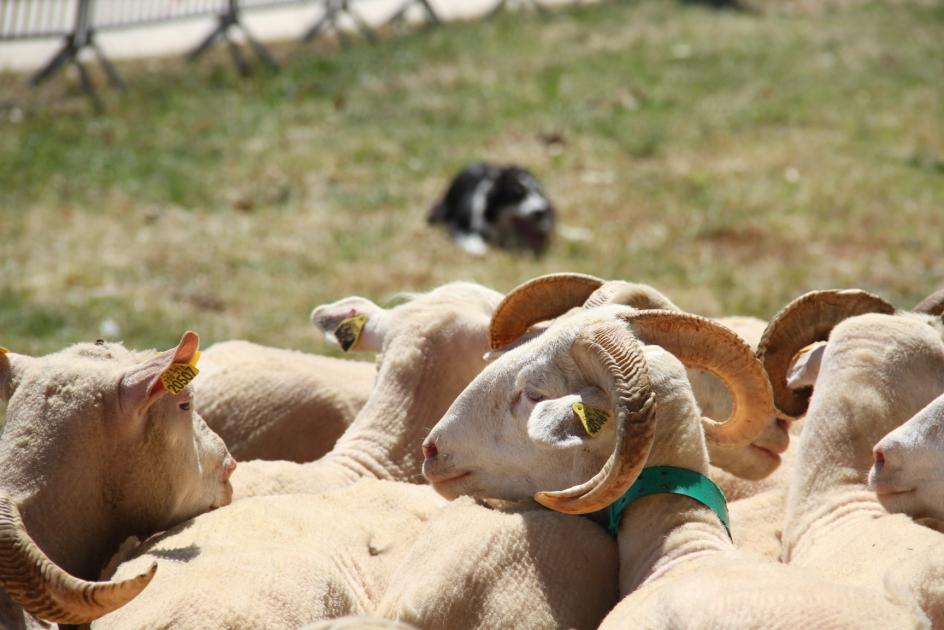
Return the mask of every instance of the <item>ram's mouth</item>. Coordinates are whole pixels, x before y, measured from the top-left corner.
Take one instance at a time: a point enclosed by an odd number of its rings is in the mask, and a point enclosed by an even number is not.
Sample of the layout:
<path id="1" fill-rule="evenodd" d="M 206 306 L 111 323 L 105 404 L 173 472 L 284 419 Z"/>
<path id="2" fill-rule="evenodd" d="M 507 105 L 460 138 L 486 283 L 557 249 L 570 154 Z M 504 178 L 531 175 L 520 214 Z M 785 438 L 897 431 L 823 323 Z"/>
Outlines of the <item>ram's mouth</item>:
<path id="1" fill-rule="evenodd" d="M 424 474 L 429 482 L 434 485 L 439 486 L 459 480 L 466 477 L 472 473 L 468 471 L 456 473 L 443 473 L 437 474 L 431 471 L 424 471 Z"/>
<path id="2" fill-rule="evenodd" d="M 880 492 L 876 491 L 876 494 L 880 497 L 884 498 L 897 497 L 912 494 L 915 492 L 915 489 L 908 490 L 904 490 L 890 491 Z"/>
<path id="3" fill-rule="evenodd" d="M 886 481 L 872 479 L 869 484 L 870 488 L 874 491 L 879 498 L 885 499 L 913 494 L 917 488 L 902 489 L 898 486 L 893 485 L 887 482 Z"/>
<path id="4" fill-rule="evenodd" d="M 755 444 L 751 444 L 747 447 L 758 456 L 766 460 L 770 460 L 771 464 L 778 463 L 778 465 L 781 460 L 780 454 L 768 448 L 762 447 Z"/>

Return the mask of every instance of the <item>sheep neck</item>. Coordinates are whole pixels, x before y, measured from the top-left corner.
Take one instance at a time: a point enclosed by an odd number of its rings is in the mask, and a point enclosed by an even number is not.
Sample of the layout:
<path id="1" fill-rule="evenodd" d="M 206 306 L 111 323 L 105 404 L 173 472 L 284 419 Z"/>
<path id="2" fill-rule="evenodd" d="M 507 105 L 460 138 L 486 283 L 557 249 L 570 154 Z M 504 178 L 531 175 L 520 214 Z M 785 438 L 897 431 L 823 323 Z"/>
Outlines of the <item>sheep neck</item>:
<path id="1" fill-rule="evenodd" d="M 817 394 L 812 397 L 798 449 L 787 499 L 786 520 L 783 535 L 784 552 L 788 558 L 792 548 L 812 528 L 842 519 L 873 518 L 885 513 L 874 494 L 866 487 L 866 478 L 872 462 L 872 447 L 886 434 L 916 413 L 940 391 L 944 372 L 944 356 L 939 349 L 910 335 L 877 335 L 873 327 L 859 334 L 845 335 L 840 341 L 830 342 L 816 384 Z M 913 332 L 926 333 L 919 328 Z"/>
<path id="2" fill-rule="evenodd" d="M 618 537 L 620 561 L 620 593 L 625 596 L 646 582 L 657 578 L 672 569 L 712 553 L 732 548 L 727 533 L 714 511 L 688 497 L 670 494 L 658 494 L 644 497 L 634 502 L 624 511 Z M 656 429 L 653 445 L 645 466 L 673 466 L 690 469 L 707 476 L 709 469 L 708 458 L 698 412 L 693 401 L 677 395 L 674 400 L 660 398 L 656 413 Z"/>
<path id="3" fill-rule="evenodd" d="M 448 326 L 428 326 L 412 334 L 398 334 L 384 349 L 384 360 L 369 400 L 326 459 L 335 465 L 349 470 L 354 478 L 365 476 L 415 483 L 425 483 L 421 470 L 423 459 L 421 448 L 422 441 L 462 390 L 483 367 L 481 357 L 487 344 L 483 326 L 468 327 L 459 323 Z"/>
<path id="4" fill-rule="evenodd" d="M 87 448 L 83 450 L 69 448 L 42 431 L 57 433 L 66 431 L 61 424 L 49 421 L 38 430 L 32 422 L 7 416 L 9 425 L 0 447 L 0 470 L 6 471 L 0 490 L 12 498 L 18 507 L 28 534 L 52 561 L 73 575 L 84 579 L 97 580 L 101 569 L 121 542 L 112 512 L 107 508 L 103 492 L 108 456 L 100 447 L 104 440 L 91 432 L 83 437 Z M 86 423 L 103 431 L 104 423 L 90 421 Z M 38 431 L 42 439 L 35 437 Z"/>
<path id="5" fill-rule="evenodd" d="M 103 501 L 97 496 L 82 496 L 72 493 L 57 493 L 56 497 L 41 491 L 28 496 L 20 497 L 17 502 L 28 533 L 42 550 L 59 566 L 71 574 L 86 580 L 97 580 L 103 567 L 117 548 L 122 537 L 111 524 Z"/>

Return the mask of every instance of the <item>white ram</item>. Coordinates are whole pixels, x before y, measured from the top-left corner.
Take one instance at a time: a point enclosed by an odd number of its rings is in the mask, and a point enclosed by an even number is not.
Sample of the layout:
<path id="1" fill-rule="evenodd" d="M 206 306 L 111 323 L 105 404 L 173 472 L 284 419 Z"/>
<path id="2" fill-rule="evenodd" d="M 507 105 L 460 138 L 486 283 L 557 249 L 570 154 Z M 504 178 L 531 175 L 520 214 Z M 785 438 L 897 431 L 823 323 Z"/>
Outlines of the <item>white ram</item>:
<path id="1" fill-rule="evenodd" d="M 366 318 L 350 349 L 380 352 L 376 381 L 366 404 L 330 452 L 317 461 L 305 464 L 292 462 L 256 460 L 242 463 L 232 479 L 236 498 L 269 494 L 315 493 L 347 485 L 364 476 L 417 483 L 422 482 L 420 445 L 427 432 L 458 394 L 485 365 L 482 356 L 488 348 L 487 332 L 491 314 L 502 296 L 497 292 L 473 283 L 456 282 L 445 285 L 390 309 L 384 309 L 364 298 L 354 297 L 316 308 L 311 319 L 323 331 L 335 331 L 341 322 L 360 316 Z"/>
<path id="2" fill-rule="evenodd" d="M 177 347 L 162 353 L 134 353 L 117 344 L 79 344 L 57 353 L 37 358 L 0 351 L 0 397 L 8 403 L 0 445 L 0 539 L 5 541 L 0 549 L 0 627 L 21 628 L 33 622 L 11 600 L 36 617 L 64 624 L 85 623 L 133 599 L 152 579 L 157 565 L 146 566 L 123 582 L 91 584 L 127 537 L 150 535 L 206 511 L 229 503 L 233 492 L 228 479 L 235 466 L 224 445 L 192 409 L 192 394 L 186 376 L 198 351 L 198 335 L 188 331 Z"/>

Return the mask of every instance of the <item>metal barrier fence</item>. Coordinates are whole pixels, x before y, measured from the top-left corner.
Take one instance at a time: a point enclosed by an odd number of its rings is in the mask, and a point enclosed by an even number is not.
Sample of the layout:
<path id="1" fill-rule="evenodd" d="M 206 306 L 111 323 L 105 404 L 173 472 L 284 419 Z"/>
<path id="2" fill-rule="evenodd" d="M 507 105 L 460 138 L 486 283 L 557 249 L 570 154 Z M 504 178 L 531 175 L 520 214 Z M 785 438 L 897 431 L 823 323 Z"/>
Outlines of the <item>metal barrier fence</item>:
<path id="1" fill-rule="evenodd" d="M 76 16 L 77 3 L 73 1 L 65 2 L 61 0 L 0 0 L 0 40 L 46 38 L 65 35 L 72 31 Z"/>
<path id="2" fill-rule="evenodd" d="M 0 44 L 4 41 L 62 37 L 62 46 L 30 80 L 34 86 L 46 81 L 69 64 L 76 66 L 83 88 L 97 105 L 101 105 L 80 55 L 84 49 L 91 49 L 103 68 L 110 84 L 117 89 L 124 89 L 124 82 L 97 42 L 95 34 L 99 31 L 126 29 L 184 19 L 216 17 L 217 25 L 187 56 L 190 61 L 196 59 L 217 42 L 225 43 L 238 70 L 243 74 L 249 74 L 250 66 L 236 41 L 230 36 L 233 29 L 239 28 L 249 48 L 263 64 L 273 69 L 278 67 L 266 48 L 247 30 L 241 19 L 243 11 L 303 4 L 317 4 L 322 10 L 318 18 L 305 32 L 302 39 L 308 41 L 330 29 L 336 32 L 344 44 L 348 41 L 339 21 L 346 17 L 368 40 L 373 40 L 373 31 L 367 23 L 352 7 L 353 0 L 0 0 Z M 401 22 L 411 7 L 418 7 L 428 22 L 438 23 L 440 19 L 428 0 L 405 0 L 387 22 Z M 509 0 L 499 0 L 499 7 Z"/>
<path id="3" fill-rule="evenodd" d="M 90 4 L 87 27 L 96 30 L 120 29 L 184 19 L 213 16 L 226 12 L 230 3 L 226 0 L 93 0 Z M 0 0 L 0 40 L 49 38 L 68 35 L 74 28 L 80 3 L 78 0 Z M 240 0 L 237 4 L 240 10 L 262 9 L 301 4 L 312 0 Z"/>

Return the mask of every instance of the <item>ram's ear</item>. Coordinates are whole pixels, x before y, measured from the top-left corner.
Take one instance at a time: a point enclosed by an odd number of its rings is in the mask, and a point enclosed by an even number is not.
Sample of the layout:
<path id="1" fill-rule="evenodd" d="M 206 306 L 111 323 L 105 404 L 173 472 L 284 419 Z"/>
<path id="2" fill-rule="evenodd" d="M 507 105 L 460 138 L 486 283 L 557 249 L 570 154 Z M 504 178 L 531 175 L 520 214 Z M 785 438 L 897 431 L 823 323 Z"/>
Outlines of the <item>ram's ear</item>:
<path id="1" fill-rule="evenodd" d="M 27 368 L 31 364 L 37 360 L 31 357 L 10 352 L 4 348 L 0 348 L 0 400 L 9 401 L 15 391 L 22 374 Z"/>
<path id="2" fill-rule="evenodd" d="M 821 365 L 823 355 L 827 346 L 827 342 L 821 341 L 809 345 L 798 352 L 791 361 L 786 374 L 786 383 L 789 388 L 794 390 L 815 385 Z"/>
<path id="3" fill-rule="evenodd" d="M 380 352 L 382 348 L 383 337 L 380 322 L 386 314 L 385 310 L 368 299 L 357 296 L 352 296 L 333 303 L 316 307 L 311 314 L 311 321 L 314 326 L 322 331 L 329 343 L 336 345 L 345 351 Z"/>
<path id="4" fill-rule="evenodd" d="M 176 347 L 160 353 L 152 359 L 132 367 L 125 371 L 119 382 L 119 400 L 122 411 L 127 414 L 140 414 L 144 412 L 163 395 L 169 391 L 179 392 L 197 374 L 194 364 L 199 356 L 199 336 L 194 332 L 187 330 Z M 170 371 L 171 366 L 180 366 L 177 370 Z"/>
<path id="5" fill-rule="evenodd" d="M 589 444 L 600 445 L 601 452 L 607 452 L 613 448 L 606 438 L 614 429 L 611 422 L 613 415 L 605 396 L 599 388 L 591 387 L 577 394 L 546 400 L 536 403 L 528 419 L 527 428 L 529 438 L 538 445 L 554 449 L 568 449 Z"/>

